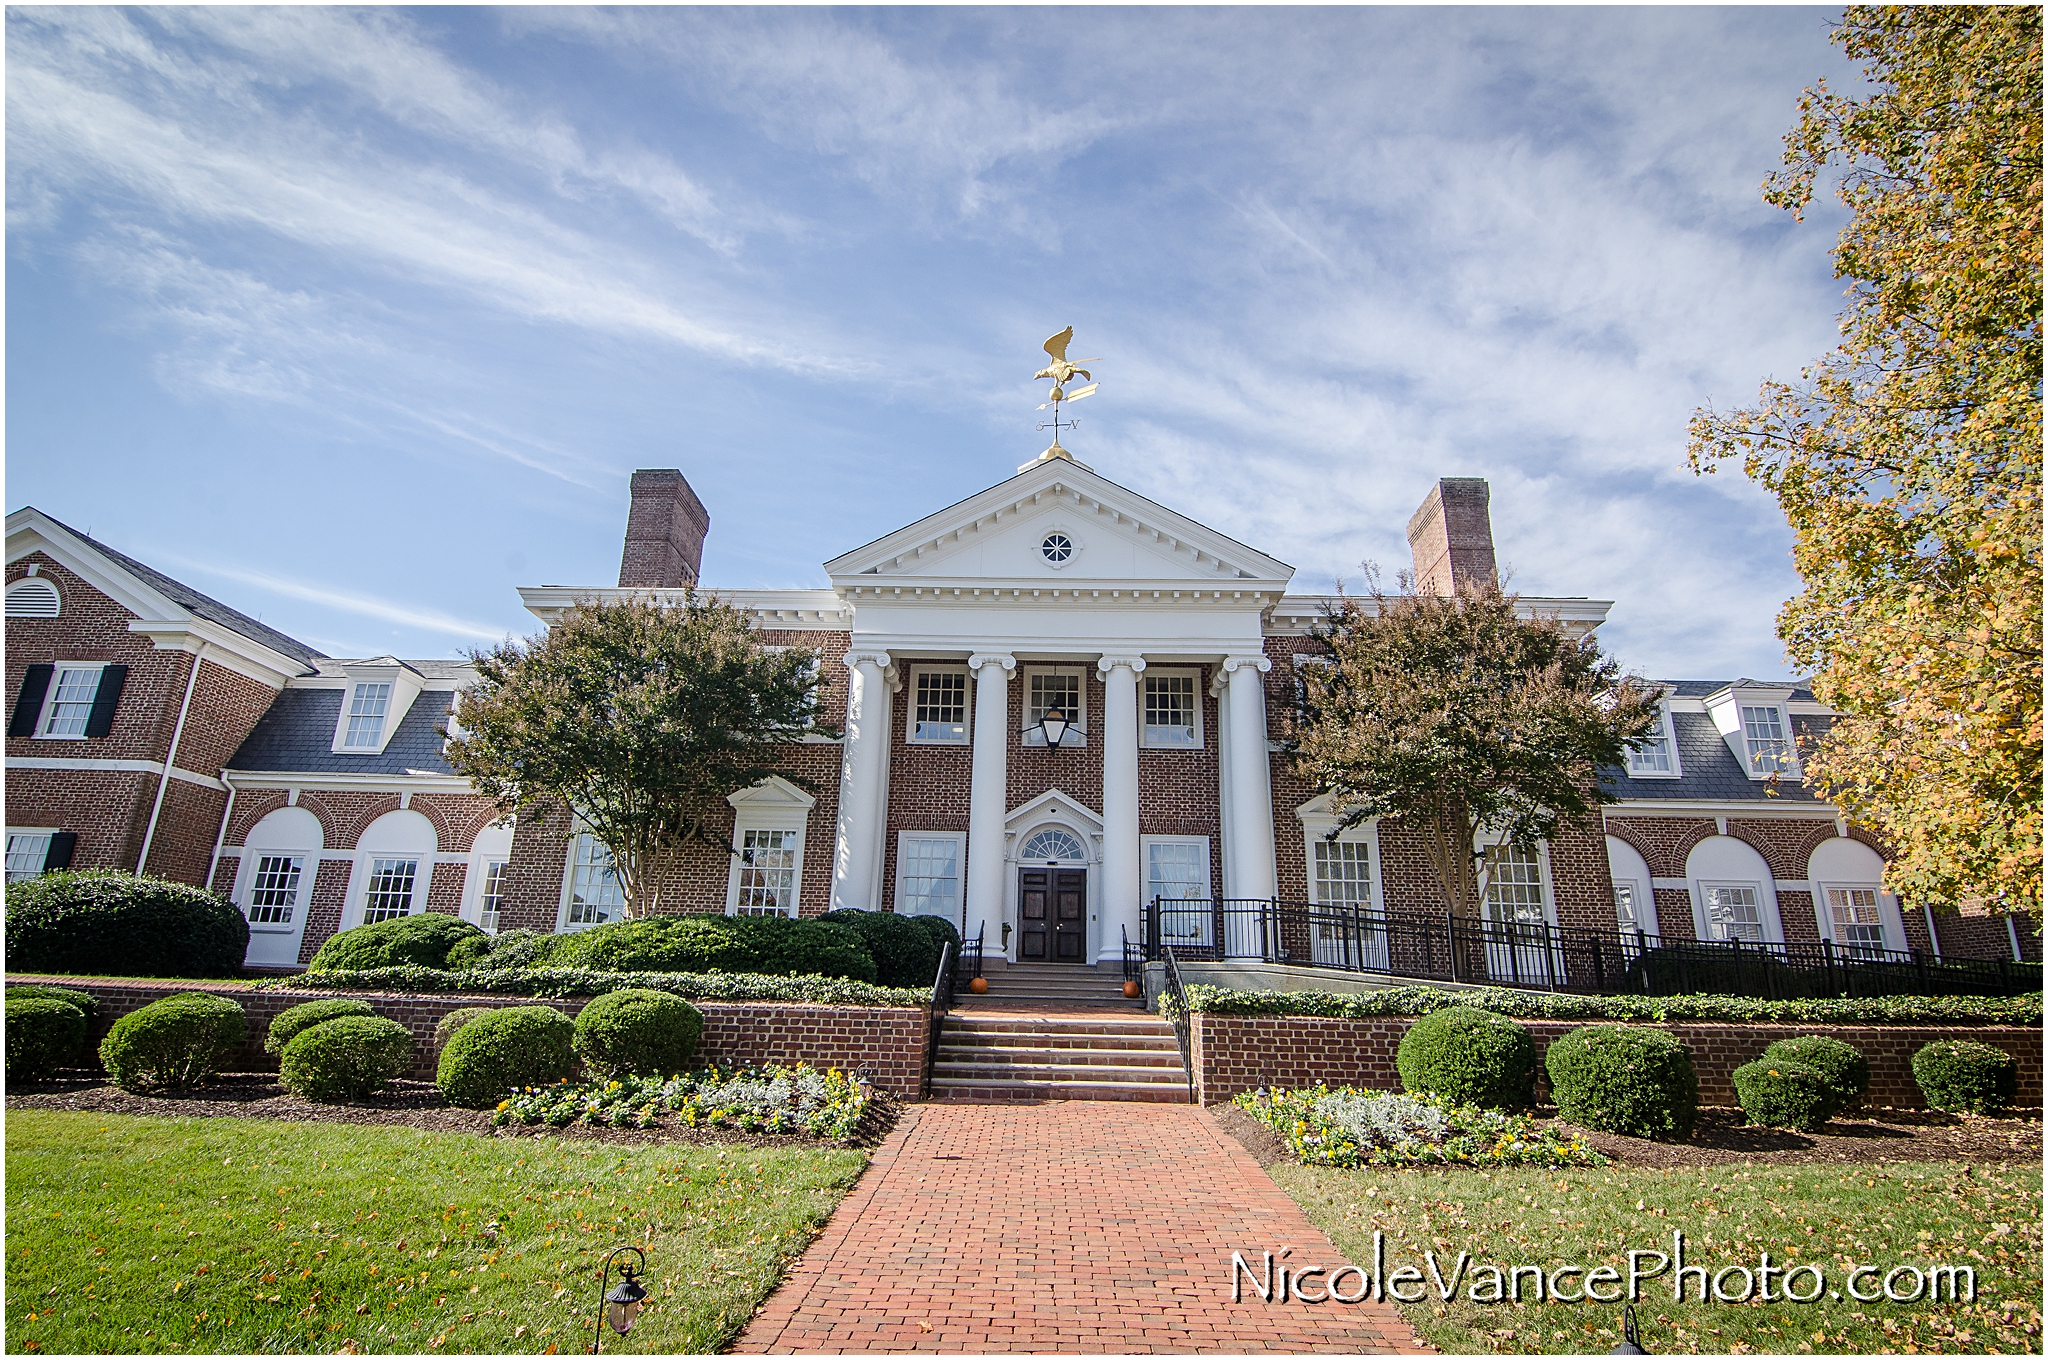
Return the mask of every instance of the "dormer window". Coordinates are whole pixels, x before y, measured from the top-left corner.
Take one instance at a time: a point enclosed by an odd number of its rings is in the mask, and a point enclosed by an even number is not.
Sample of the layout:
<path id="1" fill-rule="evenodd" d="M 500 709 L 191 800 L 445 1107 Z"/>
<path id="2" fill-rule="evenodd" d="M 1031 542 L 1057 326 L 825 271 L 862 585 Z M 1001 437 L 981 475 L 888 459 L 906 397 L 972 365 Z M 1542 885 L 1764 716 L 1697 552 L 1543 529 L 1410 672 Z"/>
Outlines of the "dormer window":
<path id="1" fill-rule="evenodd" d="M 1727 746 L 1750 779 L 1760 781 L 1787 776 L 1799 778 L 1799 763 L 1792 739 L 1787 707 L 1795 690 L 1746 680 L 1727 685 L 1702 701 Z"/>
<path id="2" fill-rule="evenodd" d="M 1676 747 L 1673 720 L 1668 703 L 1659 703 L 1657 724 L 1651 735 L 1640 745 L 1629 749 L 1629 775 L 1633 778 L 1678 778 L 1681 773 Z"/>
<path id="3" fill-rule="evenodd" d="M 383 754 L 422 691 L 424 676 L 412 666 L 388 656 L 366 661 L 341 663 L 340 668 L 348 683 L 342 692 L 331 749 L 334 753 L 354 755 Z"/>
<path id="4" fill-rule="evenodd" d="M 353 686 L 347 717 L 343 746 L 352 749 L 375 749 L 380 746 L 392 690 L 390 682 L 365 682 Z"/>
<path id="5" fill-rule="evenodd" d="M 1742 705 L 1741 712 L 1744 737 L 1747 750 L 1749 768 L 1752 776 L 1789 773 L 1792 767 L 1792 754 L 1780 711 L 1776 706 Z"/>

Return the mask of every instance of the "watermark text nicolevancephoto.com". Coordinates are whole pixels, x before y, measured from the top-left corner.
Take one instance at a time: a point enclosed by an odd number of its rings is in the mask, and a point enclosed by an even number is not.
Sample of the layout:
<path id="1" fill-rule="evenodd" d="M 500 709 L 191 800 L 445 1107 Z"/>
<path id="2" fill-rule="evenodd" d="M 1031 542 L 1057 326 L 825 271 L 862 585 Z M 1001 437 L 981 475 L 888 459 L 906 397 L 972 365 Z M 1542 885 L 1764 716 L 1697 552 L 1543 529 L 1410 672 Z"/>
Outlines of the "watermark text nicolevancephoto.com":
<path id="1" fill-rule="evenodd" d="M 1264 1250 L 1254 1262 L 1233 1251 L 1230 1266 L 1230 1301 L 1324 1303 L 1451 1301 L 1461 1296 L 1472 1302 L 1633 1303 L 1669 1288 L 1671 1301 L 1812 1303 L 1824 1297 L 1862 1302 L 1975 1301 L 1977 1284 L 1974 1267 L 1940 1262 L 1853 1265 L 1830 1275 L 1830 1267 L 1817 1263 L 1773 1264 L 1769 1251 L 1760 1253 L 1756 1262 L 1714 1268 L 1687 1261 L 1684 1230 L 1675 1230 L 1670 1251 L 1630 1250 L 1625 1265 L 1552 1265 L 1475 1263 L 1465 1251 L 1447 1261 L 1425 1250 L 1422 1265 L 1406 1264 L 1389 1271 L 1383 1233 L 1374 1232 L 1371 1266 L 1287 1261 L 1293 1249 Z"/>

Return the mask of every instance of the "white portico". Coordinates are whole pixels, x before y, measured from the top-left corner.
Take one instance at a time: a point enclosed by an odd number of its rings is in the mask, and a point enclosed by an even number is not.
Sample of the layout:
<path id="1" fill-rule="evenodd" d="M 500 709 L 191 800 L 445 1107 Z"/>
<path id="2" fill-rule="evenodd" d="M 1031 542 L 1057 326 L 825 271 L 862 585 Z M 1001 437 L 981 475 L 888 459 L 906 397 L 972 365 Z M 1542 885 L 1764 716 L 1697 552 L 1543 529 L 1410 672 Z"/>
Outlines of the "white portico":
<path id="1" fill-rule="evenodd" d="M 970 748 L 963 925 L 969 937 L 984 929 L 989 951 L 1017 957 L 1025 934 L 1019 919 L 1020 867 L 1087 874 L 1085 958 L 1119 959 L 1124 931 L 1136 940 L 1147 877 L 1140 831 L 1140 749 L 1176 745 L 1214 750 L 1221 763 L 1193 761 L 1155 778 L 1205 780 L 1208 787 L 1172 790 L 1221 811 L 1222 878 L 1229 896 L 1271 896 L 1275 890 L 1263 623 L 1284 592 L 1293 568 L 1114 484 L 1063 456 L 1029 463 L 1013 478 L 825 565 L 839 604 L 851 617 L 849 693 L 833 864 L 832 907 L 881 908 L 891 772 L 891 694 L 907 682 L 906 664 L 944 660 L 964 666 L 966 694 L 946 693 L 947 708 L 914 708 Z M 1077 725 L 1054 754 L 1075 789 L 1020 789 L 1010 757 L 1043 740 L 1017 729 L 1052 695 L 1097 694 L 1101 711 L 1072 713 Z M 1025 861 L 1021 852 L 1041 822 L 1072 832 L 1073 853 Z M 1213 675 L 1217 732 L 1184 717 L 1201 707 L 1188 675 Z M 940 691 L 921 681 L 912 705 Z M 1084 789 L 1100 786 L 1100 807 L 1091 807 Z M 1034 819 L 1035 811 L 1057 805 L 1065 812 Z M 1058 850 L 1065 842 L 1051 836 L 1038 848 Z M 1059 957 L 1079 960 L 1065 940 Z M 1013 703 L 1011 686 L 1030 687 Z"/>

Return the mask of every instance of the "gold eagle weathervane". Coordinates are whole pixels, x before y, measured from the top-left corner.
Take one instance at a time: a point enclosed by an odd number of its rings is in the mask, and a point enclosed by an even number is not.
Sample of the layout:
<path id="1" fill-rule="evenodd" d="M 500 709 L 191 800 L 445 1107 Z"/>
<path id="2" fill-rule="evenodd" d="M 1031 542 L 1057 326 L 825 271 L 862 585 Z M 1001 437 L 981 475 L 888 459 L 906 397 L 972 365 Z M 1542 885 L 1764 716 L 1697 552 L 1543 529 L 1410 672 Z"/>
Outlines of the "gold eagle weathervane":
<path id="1" fill-rule="evenodd" d="M 1080 400 L 1095 394 L 1099 387 L 1088 370 L 1079 367 L 1080 363 L 1098 362 L 1099 358 L 1086 358 L 1076 361 L 1067 359 L 1066 351 L 1073 336 L 1073 327 L 1069 326 L 1045 341 L 1043 348 L 1053 361 L 1034 375 L 1035 379 L 1051 379 L 1053 383 L 1046 402 L 1036 408 L 1042 411 L 1050 407 L 1054 410 L 1053 419 L 1038 423 L 1039 430 L 1052 429 L 1054 436 L 1052 444 L 1039 455 L 1039 461 L 1056 458 L 1078 461 L 1059 443 L 1059 431 L 1076 427 L 1077 422 L 1061 420 L 1062 403 Z M 1085 380 L 1087 385 L 1069 392 L 1065 386 L 1077 377 Z"/>

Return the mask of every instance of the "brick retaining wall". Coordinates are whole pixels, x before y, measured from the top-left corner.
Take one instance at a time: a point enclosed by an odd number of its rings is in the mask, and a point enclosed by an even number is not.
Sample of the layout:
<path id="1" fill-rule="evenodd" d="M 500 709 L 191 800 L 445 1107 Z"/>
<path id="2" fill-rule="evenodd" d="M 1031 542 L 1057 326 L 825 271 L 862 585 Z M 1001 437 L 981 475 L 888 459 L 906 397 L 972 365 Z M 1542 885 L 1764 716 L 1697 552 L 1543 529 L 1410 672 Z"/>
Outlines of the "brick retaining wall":
<path id="1" fill-rule="evenodd" d="M 876 1087 L 905 1100 L 920 1096 L 930 1025 L 924 1008 L 834 1006 L 796 1003 L 697 1001 L 706 1021 L 697 1056 L 707 1062 L 739 1064 L 773 1061 L 862 1071 Z M 91 993 L 100 1001 L 94 1044 L 119 1017 L 165 996 L 196 990 L 226 996 L 243 1005 L 250 1021 L 244 1045 L 228 1062 L 228 1070 L 273 1071 L 278 1059 L 263 1052 L 262 1042 L 271 1020 L 284 1008 L 333 995 L 364 1000 L 383 1016 L 404 1023 L 415 1037 L 417 1059 L 410 1076 L 430 1081 L 434 1076 L 433 1030 L 444 1016 L 457 1008 L 545 1004 L 576 1016 L 588 999 L 544 999 L 509 996 L 429 996 L 360 992 L 256 991 L 230 983 L 178 980 L 112 982 L 68 977 L 9 975 L 8 983 L 47 983 Z"/>
<path id="2" fill-rule="evenodd" d="M 1413 1017 L 1334 1018 L 1291 1016 L 1244 1016 L 1197 1013 L 1192 1032 L 1192 1052 L 1204 1104 L 1262 1086 L 1352 1085 L 1379 1090 L 1400 1090 L 1394 1055 Z M 1910 1070 L 1911 1055 L 1921 1047 L 1936 1040 L 1967 1039 L 1994 1045 L 2013 1055 L 2018 1063 L 2020 1108 L 2038 1107 L 2042 1100 L 2043 1036 L 2041 1030 L 2012 1027 L 1938 1025 L 1822 1026 L 1787 1024 L 1683 1023 L 1658 1026 L 1676 1035 L 1691 1051 L 1704 1104 L 1734 1105 L 1731 1073 L 1775 1040 L 1814 1033 L 1836 1038 L 1861 1050 L 1871 1066 L 1870 1104 L 1915 1108 L 1925 1103 Z M 1543 1088 L 1540 1057 L 1554 1039 L 1588 1022 L 1525 1020 L 1539 1053 L 1539 1090 Z"/>

